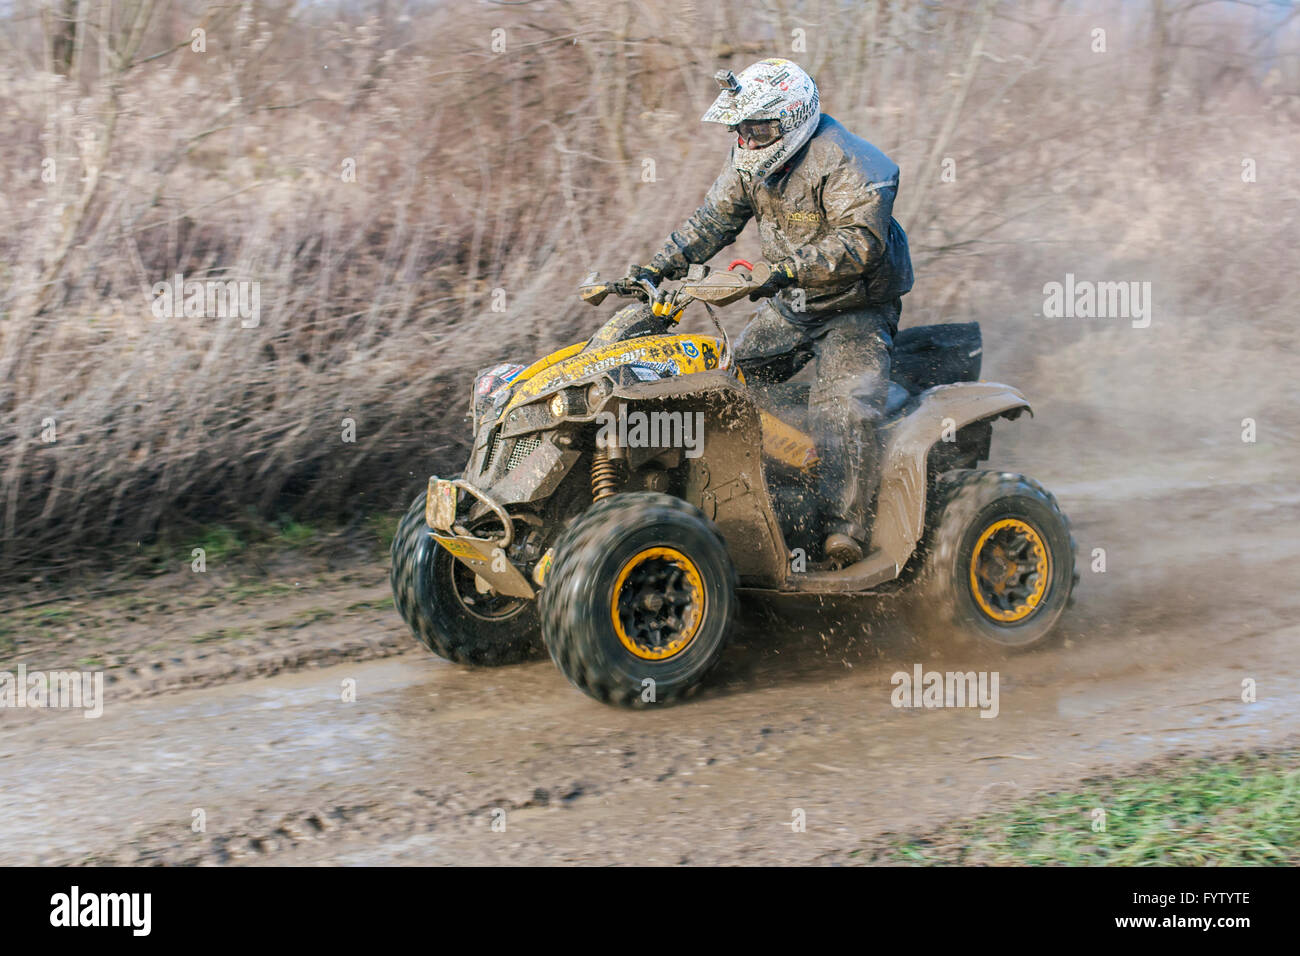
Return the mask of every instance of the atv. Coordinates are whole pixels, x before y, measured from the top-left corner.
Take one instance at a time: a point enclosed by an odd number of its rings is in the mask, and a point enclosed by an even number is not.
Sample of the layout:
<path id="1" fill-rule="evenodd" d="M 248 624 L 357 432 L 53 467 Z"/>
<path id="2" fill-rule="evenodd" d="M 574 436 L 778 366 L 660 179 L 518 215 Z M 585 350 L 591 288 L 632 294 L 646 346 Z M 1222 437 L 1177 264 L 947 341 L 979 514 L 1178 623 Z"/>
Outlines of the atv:
<path id="1" fill-rule="evenodd" d="M 979 381 L 982 348 L 978 323 L 914 327 L 897 334 L 883 432 L 882 470 L 868 551 L 858 563 L 837 568 L 819 552 L 827 519 L 816 494 L 817 449 L 806 431 L 809 384 L 793 381 L 762 388 L 748 386 L 712 306 L 735 302 L 765 282 L 769 266 L 737 260 L 726 272 L 695 265 L 675 290 L 643 279 L 604 282 L 593 272 L 578 290 L 585 301 L 598 306 L 609 294 L 637 300 L 620 309 L 592 336 L 525 366 L 504 363 L 477 373 L 471 399 L 472 451 L 459 477 L 433 477 L 402 520 L 392 543 L 391 581 L 397 607 L 419 641 L 438 656 L 467 665 L 497 665 L 524 659 L 544 646 L 569 681 L 599 701 L 634 706 L 677 699 L 694 692 L 722 654 L 742 590 L 784 594 L 863 595 L 896 591 L 916 632 L 926 637 L 977 641 L 997 649 L 1023 650 L 1045 643 L 1077 583 L 1070 525 L 1051 494 L 1023 475 L 985 470 L 994 422 L 1030 411 L 1024 394 L 1008 385 Z M 684 308 L 702 301 L 717 335 L 675 332 Z"/>

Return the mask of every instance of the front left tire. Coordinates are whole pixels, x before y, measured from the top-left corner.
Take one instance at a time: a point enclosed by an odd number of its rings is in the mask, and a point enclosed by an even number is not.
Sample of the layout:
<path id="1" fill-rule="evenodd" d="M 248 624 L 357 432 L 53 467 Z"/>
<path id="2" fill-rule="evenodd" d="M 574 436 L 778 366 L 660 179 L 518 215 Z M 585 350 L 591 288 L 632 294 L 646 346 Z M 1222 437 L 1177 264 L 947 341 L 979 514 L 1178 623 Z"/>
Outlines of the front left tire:
<path id="1" fill-rule="evenodd" d="M 556 544 L 555 557 L 539 599 L 544 642 L 554 662 L 573 684 L 597 700 L 626 707 L 670 702 L 692 695 L 722 655 L 735 611 L 736 573 L 719 530 L 698 508 L 674 496 L 653 492 L 619 493 L 598 503 L 577 519 Z"/>

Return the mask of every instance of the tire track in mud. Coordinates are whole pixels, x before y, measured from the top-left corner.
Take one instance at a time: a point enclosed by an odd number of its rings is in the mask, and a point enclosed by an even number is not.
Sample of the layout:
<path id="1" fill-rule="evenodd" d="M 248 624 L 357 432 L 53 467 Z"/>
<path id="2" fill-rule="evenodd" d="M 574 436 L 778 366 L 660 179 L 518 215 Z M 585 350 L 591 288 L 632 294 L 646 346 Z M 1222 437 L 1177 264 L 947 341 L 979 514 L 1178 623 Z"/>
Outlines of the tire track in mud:
<path id="1" fill-rule="evenodd" d="M 383 660 L 352 661 L 250 681 L 114 700 L 98 722 L 52 711 L 0 725 L 0 755 L 9 783 L 0 796 L 0 862 L 286 863 L 847 862 L 844 853 L 885 833 L 916 830 L 1101 773 L 1121 773 L 1163 755 L 1270 749 L 1296 739 L 1300 692 L 1294 575 L 1300 544 L 1273 533 L 1300 517 L 1295 485 L 1164 489 L 1155 500 L 1138 502 L 1065 487 L 1059 496 L 1075 517 L 1084 579 L 1059 647 L 1009 658 L 969 652 L 936 659 L 899 632 L 884 604 L 842 600 L 753 610 L 708 689 L 688 705 L 634 713 L 603 707 L 573 691 L 547 661 L 494 670 L 461 669 L 414 651 Z M 940 670 L 998 670 L 1001 674 L 999 719 L 985 720 L 974 710 L 899 710 L 890 705 L 891 674 L 917 664 Z M 1110 563 L 1106 574 L 1088 573 L 1089 547 L 1104 541 Z M 1259 701 L 1246 705 L 1239 697 L 1244 676 L 1258 680 Z M 356 703 L 340 700 L 343 681 L 356 681 Z M 790 830 L 795 810 L 806 813 L 807 833 Z M 195 809 L 204 810 L 205 830 L 192 830 Z"/>
<path id="2" fill-rule="evenodd" d="M 5 833 L 6 863 L 42 852 L 34 833 L 60 834 L 45 862 L 255 863 L 260 862 L 539 862 L 562 860 L 663 862 L 811 860 L 841 851 L 880 829 L 897 831 L 976 812 L 1009 798 L 1099 772 L 1117 772 L 1162 753 L 1271 746 L 1287 738 L 1282 716 L 1300 706 L 1300 674 L 1277 675 L 1292 691 L 1247 708 L 1235 698 L 1235 672 L 1221 667 L 1173 673 L 1162 684 L 1112 671 L 1089 655 L 1090 671 L 1067 681 L 1034 667 L 1004 676 L 1001 720 L 985 721 L 972 711 L 897 711 L 888 702 L 894 660 L 735 694 L 717 690 L 691 706 L 642 714 L 608 711 L 571 691 L 546 664 L 526 665 L 514 692 L 501 685 L 489 701 L 472 684 L 479 674 L 411 656 L 228 687 L 218 702 L 210 691 L 159 697 L 115 718 L 125 732 L 50 727 L 32 749 L 50 756 L 38 787 L 23 783 L 3 797 L 5 830 L 22 824 L 14 799 L 41 806 L 42 829 Z M 795 845 L 784 838 L 795 808 L 807 812 L 811 838 Z M 1264 660 L 1294 645 L 1295 628 L 1254 649 Z M 355 706 L 329 700 L 343 675 L 359 684 Z M 190 830 L 195 807 L 207 813 L 205 833 Z M 497 810 L 505 811 L 506 833 L 490 829 Z M 68 760 L 93 739 L 94 757 Z M 6 756 L 27 764 L 27 756 L 5 744 Z M 40 803 L 59 793 L 66 804 Z"/>

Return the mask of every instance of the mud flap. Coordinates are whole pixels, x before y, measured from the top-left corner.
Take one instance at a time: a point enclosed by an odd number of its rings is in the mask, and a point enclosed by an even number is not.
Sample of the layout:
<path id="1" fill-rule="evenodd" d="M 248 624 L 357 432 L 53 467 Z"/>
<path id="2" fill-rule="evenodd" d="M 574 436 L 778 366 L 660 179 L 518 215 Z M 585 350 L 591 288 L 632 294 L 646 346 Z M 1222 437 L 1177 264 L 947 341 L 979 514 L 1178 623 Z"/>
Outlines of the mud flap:
<path id="1" fill-rule="evenodd" d="M 878 549 L 900 568 L 906 563 L 923 533 L 927 508 L 927 464 L 929 452 L 949 429 L 960 429 L 971 423 L 1004 415 L 1011 417 L 1030 407 L 1023 394 L 1013 387 L 993 382 L 971 382 L 936 386 L 922 393 L 920 402 L 909 414 L 891 423 L 883 459 L 881 483 L 877 498 L 877 515 L 872 537 L 873 552 Z"/>
<path id="2" fill-rule="evenodd" d="M 617 388 L 606 403 L 624 402 L 637 409 L 661 409 L 703 414 L 703 456 L 687 459 L 688 475 L 683 497 L 716 523 L 726 542 L 743 586 L 778 587 L 788 574 L 788 554 L 777 518 L 772 508 L 762 466 L 763 428 L 757 406 L 729 370 L 710 370 Z"/>

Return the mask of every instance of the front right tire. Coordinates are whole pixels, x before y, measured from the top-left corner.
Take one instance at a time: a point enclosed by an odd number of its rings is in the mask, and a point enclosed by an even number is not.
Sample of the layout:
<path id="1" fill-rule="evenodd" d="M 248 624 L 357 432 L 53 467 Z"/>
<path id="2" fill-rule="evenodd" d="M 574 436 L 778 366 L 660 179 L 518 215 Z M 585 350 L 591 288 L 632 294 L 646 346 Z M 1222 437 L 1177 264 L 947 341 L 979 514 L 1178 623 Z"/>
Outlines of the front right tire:
<path id="1" fill-rule="evenodd" d="M 539 632 L 536 604 L 532 601 L 480 590 L 475 574 L 441 546 L 431 535 L 425 520 L 426 492 L 417 498 L 399 524 L 392 543 L 390 579 L 396 607 L 419 642 L 438 656 L 459 664 L 487 666 L 510 664 L 538 654 Z"/>

